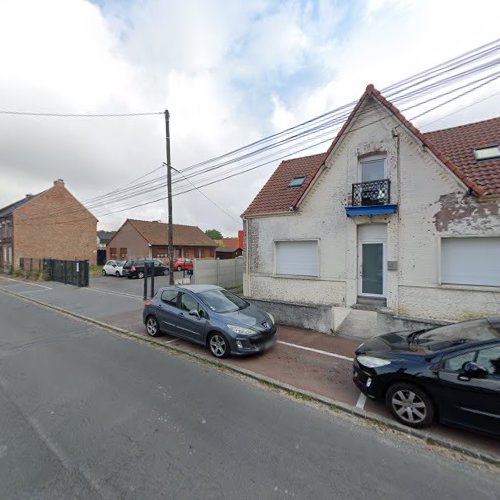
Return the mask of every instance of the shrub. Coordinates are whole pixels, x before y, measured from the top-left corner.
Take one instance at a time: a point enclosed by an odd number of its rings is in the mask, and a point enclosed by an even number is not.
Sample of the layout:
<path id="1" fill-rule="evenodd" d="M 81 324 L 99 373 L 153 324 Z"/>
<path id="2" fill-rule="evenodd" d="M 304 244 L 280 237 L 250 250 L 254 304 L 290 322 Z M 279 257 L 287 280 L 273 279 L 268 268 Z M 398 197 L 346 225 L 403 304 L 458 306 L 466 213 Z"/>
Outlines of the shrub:
<path id="1" fill-rule="evenodd" d="M 24 271 L 22 269 L 16 268 L 14 271 L 14 275 L 17 277 L 25 276 L 24 275 Z"/>

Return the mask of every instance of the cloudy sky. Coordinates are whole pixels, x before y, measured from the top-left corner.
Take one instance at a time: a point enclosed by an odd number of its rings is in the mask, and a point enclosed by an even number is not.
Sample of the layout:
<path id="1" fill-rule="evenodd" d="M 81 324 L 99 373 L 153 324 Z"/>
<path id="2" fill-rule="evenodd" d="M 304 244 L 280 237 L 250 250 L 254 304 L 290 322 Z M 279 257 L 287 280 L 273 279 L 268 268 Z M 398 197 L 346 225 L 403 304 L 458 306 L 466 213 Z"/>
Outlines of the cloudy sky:
<path id="1" fill-rule="evenodd" d="M 381 88 L 499 37 L 500 2 L 493 0 L 462 2 L 442 0 L 183 0 L 0 0 L 0 110 L 71 114 L 132 113 L 171 111 L 172 166 L 181 170 L 277 132 L 358 98 L 369 82 Z M 49 187 L 59 177 L 80 200 L 90 200 L 124 185 L 157 179 L 163 170 L 144 176 L 165 162 L 165 132 L 163 115 L 99 118 L 65 118 L 0 114 L 0 206 Z M 219 229 L 226 235 L 234 234 L 240 225 L 239 217 L 278 164 L 277 159 L 256 170 L 201 189 L 215 204 L 196 191 L 174 197 L 174 222 Z M 500 85 L 498 80 L 474 95 L 415 121 L 424 130 L 441 128 L 500 115 Z M 126 217 L 167 220 L 166 200 L 110 215 L 104 214 L 166 195 L 163 189 L 108 205 L 94 201 L 100 229 L 115 229 Z M 185 181 L 174 184 L 174 193 L 191 188 Z"/>

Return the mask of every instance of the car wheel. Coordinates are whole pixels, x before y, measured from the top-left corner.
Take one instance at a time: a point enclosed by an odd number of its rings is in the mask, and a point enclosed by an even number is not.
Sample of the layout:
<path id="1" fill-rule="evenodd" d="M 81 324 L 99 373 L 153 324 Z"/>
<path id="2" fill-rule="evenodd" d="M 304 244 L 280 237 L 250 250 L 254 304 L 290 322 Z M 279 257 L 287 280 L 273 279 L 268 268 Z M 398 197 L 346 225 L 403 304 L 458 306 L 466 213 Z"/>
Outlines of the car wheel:
<path id="1" fill-rule="evenodd" d="M 120 275 L 119 271 L 116 271 L 115 274 L 116 277 L 120 277 Z"/>
<path id="2" fill-rule="evenodd" d="M 101 275 L 106 276 L 106 272 L 103 268 L 102 273 L 103 274 Z"/>
<path id="3" fill-rule="evenodd" d="M 226 339 L 222 334 L 218 333 L 212 333 L 209 338 L 208 344 L 211 352 L 215 357 L 220 358 L 227 358 L 230 354 L 230 348 L 229 344 Z"/>
<path id="4" fill-rule="evenodd" d="M 153 316 L 151 315 L 147 317 L 146 322 L 146 330 L 149 336 L 154 337 L 159 335 L 160 334 L 160 330 L 159 325 L 157 319 Z"/>
<path id="5" fill-rule="evenodd" d="M 179 265 L 177 268 L 177 271 L 181 271 L 182 269 L 181 265 L 180 267 Z"/>
<path id="6" fill-rule="evenodd" d="M 138 273 L 138 277 L 139 279 L 143 279 L 144 277 L 144 272 L 140 271 Z"/>
<path id="7" fill-rule="evenodd" d="M 386 394 L 386 405 L 397 420 L 406 425 L 416 428 L 421 428 L 429 426 L 433 422 L 435 412 L 433 403 L 425 391 L 414 385 L 405 383 L 396 383 L 389 388 Z"/>

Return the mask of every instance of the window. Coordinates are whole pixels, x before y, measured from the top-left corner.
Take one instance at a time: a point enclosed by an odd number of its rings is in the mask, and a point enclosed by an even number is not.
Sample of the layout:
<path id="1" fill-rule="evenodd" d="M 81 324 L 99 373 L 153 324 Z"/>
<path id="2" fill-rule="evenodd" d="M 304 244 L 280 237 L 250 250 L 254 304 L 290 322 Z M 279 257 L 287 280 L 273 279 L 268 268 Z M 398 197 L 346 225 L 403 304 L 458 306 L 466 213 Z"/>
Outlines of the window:
<path id="1" fill-rule="evenodd" d="M 122 259 L 126 259 L 127 257 L 127 248 L 120 248 L 120 253 L 119 257 Z"/>
<path id="2" fill-rule="evenodd" d="M 110 258 L 115 260 L 117 257 L 117 249 L 115 248 L 110 248 Z"/>
<path id="3" fill-rule="evenodd" d="M 302 186 L 305 180 L 306 176 L 299 176 L 301 177 L 296 177 L 291 180 L 288 185 L 288 187 L 298 187 Z"/>
<path id="4" fill-rule="evenodd" d="M 489 159 L 500 158 L 500 146 L 494 146 L 492 147 L 480 148 L 474 149 L 474 155 L 476 160 L 485 160 Z"/>
<path id="5" fill-rule="evenodd" d="M 162 292 L 161 298 L 162 302 L 175 307 L 177 306 L 177 303 L 178 291 L 174 290 L 171 290 L 167 289 Z"/>
<path id="6" fill-rule="evenodd" d="M 490 375 L 495 375 L 500 377 L 500 346 L 493 346 L 495 347 L 486 348 L 479 351 L 478 354 L 476 363 L 480 366 L 487 370 Z"/>
<path id="7" fill-rule="evenodd" d="M 462 353 L 459 355 L 450 358 L 446 360 L 444 365 L 444 369 L 449 371 L 458 372 L 462 371 L 464 364 L 468 362 L 473 362 L 475 358 L 477 351 L 469 351 L 471 352 Z"/>
<path id="8" fill-rule="evenodd" d="M 472 237 L 470 238 L 443 238 L 441 246 L 441 282 L 449 284 L 478 285 L 489 286 L 500 286 L 500 237 Z"/>
<path id="9" fill-rule="evenodd" d="M 188 311 L 188 312 L 194 309 L 198 311 L 199 307 L 198 303 L 197 302 L 194 298 L 189 295 L 184 293 L 181 297 L 181 309 Z"/>
<path id="10" fill-rule="evenodd" d="M 318 243 L 315 239 L 310 241 L 279 241 L 275 242 L 275 270 L 276 274 L 291 275 L 319 276 L 319 258 Z"/>
<path id="11" fill-rule="evenodd" d="M 368 182 L 385 179 L 385 158 L 381 157 L 382 158 L 373 158 L 365 159 L 360 161 L 361 177 L 361 182 Z"/>

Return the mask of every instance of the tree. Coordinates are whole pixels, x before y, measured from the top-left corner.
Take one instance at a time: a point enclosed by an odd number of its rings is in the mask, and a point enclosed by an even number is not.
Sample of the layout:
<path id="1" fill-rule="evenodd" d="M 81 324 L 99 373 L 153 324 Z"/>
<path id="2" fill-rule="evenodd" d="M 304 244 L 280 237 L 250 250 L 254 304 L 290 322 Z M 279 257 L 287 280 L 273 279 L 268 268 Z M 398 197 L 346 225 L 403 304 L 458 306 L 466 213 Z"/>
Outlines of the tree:
<path id="1" fill-rule="evenodd" d="M 223 239 L 223 237 L 221 233 L 218 230 L 214 229 L 209 229 L 205 231 L 205 234 L 214 240 Z"/>

